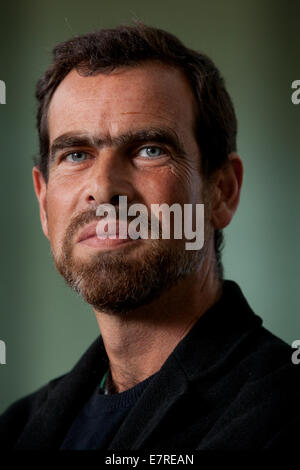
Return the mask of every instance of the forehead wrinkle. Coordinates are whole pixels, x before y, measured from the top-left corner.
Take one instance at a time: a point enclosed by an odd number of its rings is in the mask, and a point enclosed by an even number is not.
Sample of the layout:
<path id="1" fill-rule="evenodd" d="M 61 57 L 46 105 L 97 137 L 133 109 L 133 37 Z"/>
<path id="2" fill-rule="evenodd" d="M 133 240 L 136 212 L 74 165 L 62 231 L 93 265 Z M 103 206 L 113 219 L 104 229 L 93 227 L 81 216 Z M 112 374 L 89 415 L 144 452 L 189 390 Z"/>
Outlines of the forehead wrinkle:
<path id="1" fill-rule="evenodd" d="M 158 118 L 164 121 L 168 121 L 170 123 L 174 125 L 176 124 L 176 120 L 175 123 L 172 118 L 163 114 L 159 114 L 158 112 L 152 112 L 154 113 L 142 111 L 122 111 L 124 112 L 119 112 L 120 115 L 136 115 L 149 116 L 153 117 Z M 176 112 L 174 110 L 174 117 L 176 116 Z M 170 109 L 169 112 L 170 114 Z"/>

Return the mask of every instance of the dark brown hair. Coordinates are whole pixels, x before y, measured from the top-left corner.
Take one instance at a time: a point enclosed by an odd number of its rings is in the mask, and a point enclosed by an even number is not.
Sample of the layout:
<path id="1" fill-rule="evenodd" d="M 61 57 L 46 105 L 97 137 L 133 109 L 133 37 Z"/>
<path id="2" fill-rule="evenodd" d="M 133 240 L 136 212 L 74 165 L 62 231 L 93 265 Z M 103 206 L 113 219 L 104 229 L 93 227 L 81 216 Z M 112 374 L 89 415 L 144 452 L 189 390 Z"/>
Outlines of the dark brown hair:
<path id="1" fill-rule="evenodd" d="M 53 62 L 37 83 L 36 96 L 38 101 L 37 124 L 40 148 L 39 157 L 36 163 L 39 167 L 46 182 L 48 178 L 48 163 L 49 141 L 47 122 L 47 114 L 50 101 L 56 88 L 71 70 L 75 69 L 83 76 L 94 75 L 101 73 L 108 73 L 118 67 L 127 66 L 136 66 L 146 61 L 155 60 L 177 67 L 183 71 L 190 84 L 195 97 L 197 110 L 195 118 L 195 133 L 202 159 L 201 166 L 204 177 L 209 178 L 215 170 L 227 163 L 228 154 L 236 150 L 237 123 L 231 99 L 225 88 L 224 81 L 215 65 L 207 56 L 186 47 L 173 35 L 165 31 L 138 22 L 133 25 L 120 26 L 114 29 L 105 29 L 73 38 L 56 46 L 53 51 Z M 218 269 L 221 278 L 223 271 L 220 255 L 223 241 L 222 231 L 215 230 L 215 246 Z"/>

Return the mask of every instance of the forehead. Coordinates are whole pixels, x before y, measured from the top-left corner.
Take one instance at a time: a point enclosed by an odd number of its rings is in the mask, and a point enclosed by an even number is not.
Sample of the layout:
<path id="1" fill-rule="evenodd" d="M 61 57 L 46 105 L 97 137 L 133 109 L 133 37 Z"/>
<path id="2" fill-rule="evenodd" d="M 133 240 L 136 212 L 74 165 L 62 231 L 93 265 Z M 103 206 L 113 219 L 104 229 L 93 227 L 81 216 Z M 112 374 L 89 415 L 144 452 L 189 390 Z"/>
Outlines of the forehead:
<path id="1" fill-rule="evenodd" d="M 183 72 L 173 67 L 159 63 L 149 62 L 139 66 L 119 68 L 108 74 L 100 73 L 94 76 L 83 77 L 74 69 L 69 73 L 57 88 L 50 103 L 48 114 L 49 134 L 50 142 L 63 133 L 73 131 L 79 131 L 91 134 L 101 132 L 112 135 L 116 135 L 122 132 L 140 128 L 146 125 L 164 125 L 172 128 L 184 138 L 186 134 L 193 132 L 195 115 L 195 100 L 189 83 Z"/>

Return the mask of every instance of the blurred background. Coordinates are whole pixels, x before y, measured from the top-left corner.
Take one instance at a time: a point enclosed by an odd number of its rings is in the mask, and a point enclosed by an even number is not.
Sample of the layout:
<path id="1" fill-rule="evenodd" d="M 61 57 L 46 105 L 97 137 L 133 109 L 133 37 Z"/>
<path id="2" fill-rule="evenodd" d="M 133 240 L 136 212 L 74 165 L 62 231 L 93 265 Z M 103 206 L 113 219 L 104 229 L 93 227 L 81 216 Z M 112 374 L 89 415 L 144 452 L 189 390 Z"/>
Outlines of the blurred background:
<path id="1" fill-rule="evenodd" d="M 12 402 L 69 370 L 99 333 L 93 311 L 65 285 L 53 266 L 50 249 L 40 227 L 38 207 L 33 190 L 31 177 L 32 159 L 39 149 L 34 117 L 36 110 L 34 91 L 36 82 L 50 62 L 51 51 L 55 44 L 78 34 L 139 19 L 147 24 L 165 29 L 176 35 L 188 46 L 207 53 L 221 70 L 234 103 L 239 123 L 238 149 L 245 165 L 245 177 L 240 206 L 232 223 L 225 231 L 226 243 L 223 256 L 226 278 L 238 282 L 254 311 L 262 317 L 267 328 L 289 343 L 300 338 L 300 226 L 299 217 L 300 151 L 300 105 L 296 106 L 291 103 L 291 82 L 300 78 L 299 1 L 237 0 L 158 1 L 114 0 L 110 2 L 98 0 L 70 1 L 21 0 L 12 2 L 0 2 L 0 79 L 5 81 L 7 90 L 7 104 L 0 106 L 1 170 L 1 292 L 0 337 L 6 344 L 6 365 L 0 365 L 0 413 Z"/>

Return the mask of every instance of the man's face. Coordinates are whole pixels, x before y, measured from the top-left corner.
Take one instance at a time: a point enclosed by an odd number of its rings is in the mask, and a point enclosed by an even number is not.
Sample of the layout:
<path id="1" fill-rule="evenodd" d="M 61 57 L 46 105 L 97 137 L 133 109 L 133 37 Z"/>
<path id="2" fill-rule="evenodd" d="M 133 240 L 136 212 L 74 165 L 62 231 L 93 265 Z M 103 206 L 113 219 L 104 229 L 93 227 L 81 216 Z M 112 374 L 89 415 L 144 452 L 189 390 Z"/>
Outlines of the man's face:
<path id="1" fill-rule="evenodd" d="M 127 196 L 128 206 L 134 203 L 143 203 L 150 210 L 151 204 L 203 203 L 203 182 L 200 172 L 200 156 L 194 133 L 195 112 L 193 95 L 188 82 L 180 71 L 162 64 L 149 62 L 143 65 L 116 69 L 113 73 L 86 77 L 79 75 L 75 70 L 71 71 L 55 91 L 49 107 L 48 122 L 50 146 L 49 177 L 47 185 L 40 176 L 41 191 L 40 195 L 41 215 L 45 234 L 49 238 L 56 266 L 69 284 L 97 309 L 109 312 L 119 312 L 134 308 L 150 300 L 179 279 L 199 268 L 203 254 L 203 249 L 197 252 L 184 250 L 184 240 L 142 240 L 106 243 L 96 239 L 79 241 L 83 230 L 97 220 L 96 209 L 99 204 L 114 203 L 119 195 Z"/>

